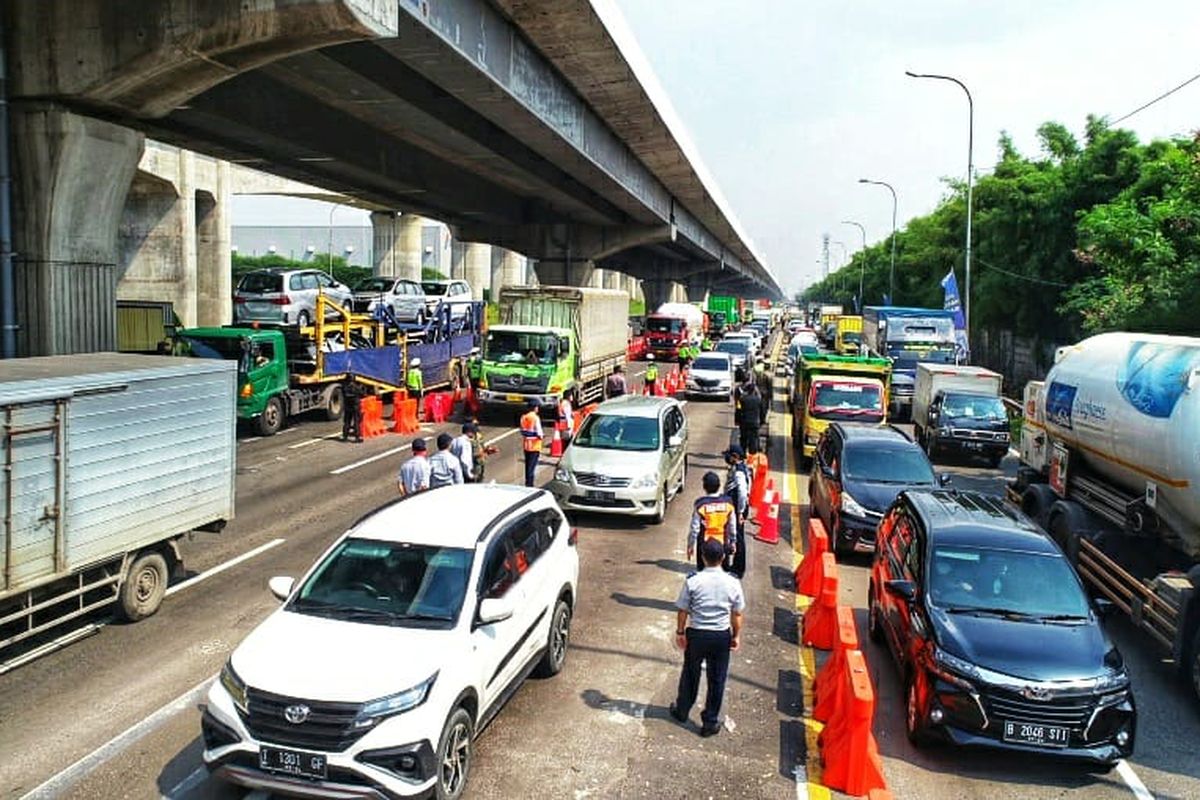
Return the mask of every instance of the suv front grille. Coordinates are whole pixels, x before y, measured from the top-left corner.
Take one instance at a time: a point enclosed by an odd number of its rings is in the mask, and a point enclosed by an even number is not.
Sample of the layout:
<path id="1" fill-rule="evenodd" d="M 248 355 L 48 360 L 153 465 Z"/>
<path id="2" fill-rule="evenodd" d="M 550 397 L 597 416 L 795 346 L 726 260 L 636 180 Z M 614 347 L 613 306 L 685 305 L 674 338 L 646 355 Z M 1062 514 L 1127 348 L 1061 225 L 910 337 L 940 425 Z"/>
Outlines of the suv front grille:
<path id="1" fill-rule="evenodd" d="M 1045 701 L 1030 700 L 1008 693 L 987 696 L 986 700 L 989 716 L 999 719 L 1029 723 L 1066 727 L 1075 732 L 1082 732 L 1087 724 L 1095 704 L 1095 699 L 1087 696 L 1060 697 Z"/>
<path id="2" fill-rule="evenodd" d="M 371 728 L 354 729 L 353 722 L 361 708 L 361 704 L 305 700 L 278 695 L 248 687 L 248 713 L 242 716 L 246 726 L 256 739 L 273 744 L 327 752 L 338 752 L 344 750 L 368 732 Z M 294 705 L 304 705 L 310 709 L 307 719 L 299 724 L 290 723 L 284 716 L 285 708 Z"/>
<path id="3" fill-rule="evenodd" d="M 1001 441 L 1005 439 L 1007 435 L 1003 432 L 998 432 L 969 429 L 951 429 L 951 435 L 960 438 L 984 441 Z"/>
<path id="4" fill-rule="evenodd" d="M 586 486 L 596 488 L 626 488 L 631 482 L 629 478 L 616 478 L 596 473 L 586 472 L 575 472 L 575 478 L 577 483 L 582 486 Z"/>

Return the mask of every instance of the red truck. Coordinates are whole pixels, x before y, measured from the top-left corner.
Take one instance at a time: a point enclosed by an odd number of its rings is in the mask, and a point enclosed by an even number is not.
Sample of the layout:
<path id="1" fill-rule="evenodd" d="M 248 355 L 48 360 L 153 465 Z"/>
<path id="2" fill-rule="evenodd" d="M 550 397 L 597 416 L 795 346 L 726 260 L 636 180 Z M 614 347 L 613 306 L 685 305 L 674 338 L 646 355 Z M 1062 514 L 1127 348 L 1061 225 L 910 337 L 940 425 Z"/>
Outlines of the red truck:
<path id="1" fill-rule="evenodd" d="M 657 358 L 674 359 L 678 357 L 680 347 L 685 344 L 699 344 L 704 335 L 705 321 L 704 312 L 697 306 L 686 303 L 665 303 L 653 314 L 648 316 L 646 322 L 648 350 Z"/>

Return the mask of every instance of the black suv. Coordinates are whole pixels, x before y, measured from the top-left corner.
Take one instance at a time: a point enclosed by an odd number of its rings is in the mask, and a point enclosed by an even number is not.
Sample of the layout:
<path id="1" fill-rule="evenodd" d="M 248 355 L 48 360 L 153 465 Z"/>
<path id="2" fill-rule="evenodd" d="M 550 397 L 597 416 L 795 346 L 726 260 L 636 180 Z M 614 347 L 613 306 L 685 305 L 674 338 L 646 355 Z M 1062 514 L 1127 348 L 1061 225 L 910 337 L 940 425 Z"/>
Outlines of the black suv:
<path id="1" fill-rule="evenodd" d="M 1133 752 L 1136 726 L 1135 703 L 1122 657 L 1107 637 L 1077 575 L 1057 545 L 1030 520 L 998 498 L 971 492 L 903 491 L 881 523 L 869 588 L 869 632 L 873 641 L 887 643 L 904 681 L 907 736 L 918 746 L 934 738 L 965 746 L 984 746 L 1112 764 Z"/>
<path id="2" fill-rule="evenodd" d="M 829 532 L 831 544 L 836 553 L 873 552 L 876 526 L 899 493 L 906 488 L 933 487 L 935 483 L 934 470 L 922 449 L 897 428 L 834 422 L 823 434 L 817 445 L 809 484 L 810 513 L 821 518 Z"/>

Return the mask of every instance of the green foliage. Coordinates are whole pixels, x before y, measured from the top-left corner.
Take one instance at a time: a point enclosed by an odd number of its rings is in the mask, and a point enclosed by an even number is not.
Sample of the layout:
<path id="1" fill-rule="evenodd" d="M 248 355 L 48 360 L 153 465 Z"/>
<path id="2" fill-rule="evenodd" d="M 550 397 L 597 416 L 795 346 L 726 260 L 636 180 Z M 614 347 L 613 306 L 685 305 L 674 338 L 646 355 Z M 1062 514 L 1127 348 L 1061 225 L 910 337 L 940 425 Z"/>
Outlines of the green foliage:
<path id="1" fill-rule="evenodd" d="M 646 306 L 644 301 L 631 299 L 629 303 L 629 316 L 636 316 L 638 317 L 646 315 Z"/>
<path id="2" fill-rule="evenodd" d="M 307 260 L 298 260 L 274 254 L 268 254 L 260 256 L 248 256 L 238 253 L 232 253 L 232 273 L 235 286 L 242 274 L 253 270 L 269 268 L 280 269 L 319 269 L 331 274 L 338 281 L 348 286 L 353 287 L 373 274 L 368 268 L 349 265 L 344 256 L 336 255 L 331 258 L 328 254 L 317 253 Z"/>
<path id="3" fill-rule="evenodd" d="M 1042 152 L 1037 158 L 1021 155 L 1006 132 L 999 137 L 996 167 L 977 180 L 974 193 L 972 328 L 1009 328 L 1022 335 L 1067 342 L 1085 333 L 1122 329 L 1200 334 L 1200 316 L 1188 313 L 1200 305 L 1200 139 L 1140 143 L 1130 131 L 1108 128 L 1101 118 L 1088 117 L 1082 145 L 1063 125 L 1050 122 L 1037 129 Z M 941 307 L 941 280 L 951 268 L 957 271 L 960 290 L 964 291 L 965 184 L 948 180 L 948 194 L 932 213 L 911 220 L 897 236 L 894 304 Z M 862 278 L 865 304 L 880 304 L 888 289 L 890 236 L 854 256 L 852 262 L 805 291 L 800 299 L 839 302 L 850 308 Z"/>
<path id="4" fill-rule="evenodd" d="M 445 280 L 448 276 L 435 268 L 429 267 L 422 267 L 422 280 Z"/>

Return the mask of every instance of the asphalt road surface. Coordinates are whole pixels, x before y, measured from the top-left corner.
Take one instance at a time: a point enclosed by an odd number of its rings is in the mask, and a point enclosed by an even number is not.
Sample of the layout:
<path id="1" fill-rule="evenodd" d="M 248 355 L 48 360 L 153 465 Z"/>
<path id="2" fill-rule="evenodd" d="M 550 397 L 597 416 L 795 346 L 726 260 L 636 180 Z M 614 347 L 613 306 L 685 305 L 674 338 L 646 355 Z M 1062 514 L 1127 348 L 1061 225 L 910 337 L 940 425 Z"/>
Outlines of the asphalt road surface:
<path id="1" fill-rule="evenodd" d="M 784 798 L 829 796 L 818 784 L 821 766 L 805 745 L 814 732 L 804 719 L 805 653 L 797 646 L 791 519 L 806 514 L 806 478 L 785 479 L 788 422 L 779 393 L 772 419 L 772 465 L 787 502 L 781 513 L 782 541 L 774 546 L 753 542 L 745 585 L 749 606 L 743 648 L 733 658 L 722 735 L 701 740 L 696 721 L 683 728 L 666 716 L 682 659 L 673 642 L 673 599 L 688 568 L 683 551 L 690 505 L 705 469 L 722 470 L 719 454 L 731 436 L 731 410 L 723 403 L 689 402 L 689 492 L 671 505 L 663 526 L 596 516 L 580 517 L 581 595 L 567 665 L 560 677 L 526 683 L 479 739 L 468 798 Z M 97 634 L 0 677 L 0 797 L 237 798 L 259 795 L 209 779 L 200 762 L 199 712 L 204 690 L 237 643 L 277 605 L 265 586 L 271 575 L 299 575 L 357 516 L 395 496 L 394 477 L 411 437 L 391 435 L 356 445 L 338 441 L 333 424 L 303 421 L 270 440 L 245 436 L 238 447 L 237 518 L 222 534 L 198 534 L 182 546 L 192 581 L 177 586 L 156 616 L 135 625 L 107 624 Z M 1155 797 L 1200 797 L 1200 763 L 1193 754 L 1200 739 L 1200 715 L 1142 638 L 1116 620 L 1109 629 L 1129 661 L 1141 714 L 1136 755 L 1126 769 L 1098 772 L 1004 754 L 912 749 L 904 735 L 898 681 L 885 655 L 865 639 L 866 560 L 851 560 L 842 566 L 842 598 L 856 608 L 877 697 L 875 728 L 890 787 L 897 797 L 985 798 L 1128 797 L 1140 780 Z M 488 465 L 488 479 L 519 481 L 519 443 L 511 426 L 492 423 L 483 430 L 502 450 Z M 955 465 L 956 485 L 999 492 L 1004 471 Z M 544 459 L 539 480 L 548 480 L 553 459 Z M 429 426 L 426 436 L 457 425 Z"/>

